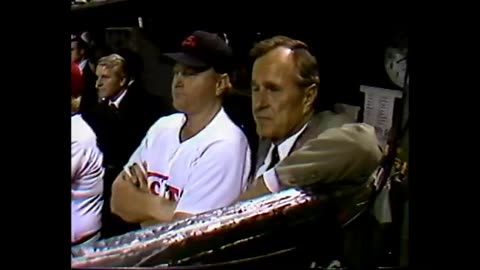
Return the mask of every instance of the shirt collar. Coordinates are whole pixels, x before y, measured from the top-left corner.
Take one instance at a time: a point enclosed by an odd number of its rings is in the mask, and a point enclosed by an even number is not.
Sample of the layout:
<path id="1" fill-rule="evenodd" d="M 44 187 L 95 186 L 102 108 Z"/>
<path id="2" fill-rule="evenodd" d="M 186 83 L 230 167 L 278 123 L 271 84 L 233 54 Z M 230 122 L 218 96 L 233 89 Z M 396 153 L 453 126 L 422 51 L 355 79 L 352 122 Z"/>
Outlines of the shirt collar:
<path id="1" fill-rule="evenodd" d="M 120 104 L 122 100 L 126 94 L 128 90 L 129 89 L 124 89 L 122 93 L 113 100 L 111 100 L 109 101 L 109 105 L 115 105 L 116 108 L 119 108 Z"/>
<path id="2" fill-rule="evenodd" d="M 285 158 L 289 154 L 297 139 L 307 126 L 308 122 L 304 124 L 302 128 L 285 140 L 279 145 L 278 144 L 279 159 L 281 160 Z M 275 146 L 272 142 L 270 152 L 274 147 Z"/>
<path id="3" fill-rule="evenodd" d="M 81 71 L 83 72 L 83 70 L 85 67 L 88 61 L 87 59 L 83 59 L 78 65 Z"/>

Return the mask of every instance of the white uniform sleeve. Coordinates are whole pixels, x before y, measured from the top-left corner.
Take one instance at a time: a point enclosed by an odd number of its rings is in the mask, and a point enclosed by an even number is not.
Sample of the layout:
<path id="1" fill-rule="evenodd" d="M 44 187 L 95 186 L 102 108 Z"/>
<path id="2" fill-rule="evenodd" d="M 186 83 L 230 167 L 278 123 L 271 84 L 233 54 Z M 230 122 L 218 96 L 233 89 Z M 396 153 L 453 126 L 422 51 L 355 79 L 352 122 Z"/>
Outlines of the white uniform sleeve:
<path id="1" fill-rule="evenodd" d="M 80 172 L 83 161 L 83 153 L 81 144 L 78 142 L 72 142 L 71 147 L 71 180 L 74 181 L 76 175 Z"/>
<path id="2" fill-rule="evenodd" d="M 73 242 L 89 233 L 99 230 L 101 226 L 101 211 L 103 204 L 103 198 L 100 196 L 103 192 L 103 178 L 104 174 L 103 159 L 103 155 L 97 146 L 96 139 L 92 132 L 89 136 L 89 130 L 85 131 L 85 127 L 80 126 L 74 130 L 78 133 L 76 138 L 72 138 L 71 149 L 71 195 L 72 199 L 71 218 L 71 241 Z M 71 124 L 74 126 L 78 121 Z"/>
<path id="3" fill-rule="evenodd" d="M 183 193 L 179 201 L 175 212 L 181 212 L 195 214 L 227 206 L 236 200 L 242 191 L 248 176 L 250 165 L 250 152 L 247 140 L 241 140 L 241 142 L 221 141 L 210 145 L 192 166 L 188 182 L 184 188 Z"/>
<path id="4" fill-rule="evenodd" d="M 87 196 L 91 196 L 103 192 L 103 184 L 102 184 L 104 172 L 103 163 L 103 155 L 97 146 L 95 140 L 89 141 L 77 142 L 72 142 L 71 147 L 71 175 L 72 183 L 75 182 L 75 189 L 72 188 L 72 197 L 77 198 Z"/>
<path id="5" fill-rule="evenodd" d="M 76 142 L 72 142 L 71 147 L 71 180 L 77 179 L 80 177 L 98 178 L 103 176 L 103 155 L 96 145 L 85 145 L 84 143 Z"/>

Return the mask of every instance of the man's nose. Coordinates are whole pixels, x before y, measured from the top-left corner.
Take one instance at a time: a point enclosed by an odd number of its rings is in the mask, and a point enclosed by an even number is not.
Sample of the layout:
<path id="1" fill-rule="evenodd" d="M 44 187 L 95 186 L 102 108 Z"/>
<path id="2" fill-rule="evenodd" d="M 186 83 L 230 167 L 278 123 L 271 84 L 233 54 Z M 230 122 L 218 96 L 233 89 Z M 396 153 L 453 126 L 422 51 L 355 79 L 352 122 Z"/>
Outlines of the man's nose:
<path id="1" fill-rule="evenodd" d="M 174 87 L 179 87 L 183 85 L 184 77 L 180 74 L 176 74 L 178 75 L 175 75 L 173 79 L 173 83 Z"/>
<path id="2" fill-rule="evenodd" d="M 254 112 L 262 109 L 266 107 L 268 107 L 268 98 L 265 92 L 266 91 L 261 90 L 254 92 L 252 95 L 252 100 Z"/>

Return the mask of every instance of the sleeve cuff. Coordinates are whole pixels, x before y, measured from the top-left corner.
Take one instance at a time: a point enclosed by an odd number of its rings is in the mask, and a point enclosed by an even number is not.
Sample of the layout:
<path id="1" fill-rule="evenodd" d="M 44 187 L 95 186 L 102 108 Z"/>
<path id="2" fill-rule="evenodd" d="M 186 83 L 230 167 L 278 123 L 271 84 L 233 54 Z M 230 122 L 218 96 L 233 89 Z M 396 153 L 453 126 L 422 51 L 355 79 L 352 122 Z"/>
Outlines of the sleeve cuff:
<path id="1" fill-rule="evenodd" d="M 274 167 L 263 174 L 263 179 L 266 186 L 272 193 L 281 191 L 281 187 L 276 173 Z"/>

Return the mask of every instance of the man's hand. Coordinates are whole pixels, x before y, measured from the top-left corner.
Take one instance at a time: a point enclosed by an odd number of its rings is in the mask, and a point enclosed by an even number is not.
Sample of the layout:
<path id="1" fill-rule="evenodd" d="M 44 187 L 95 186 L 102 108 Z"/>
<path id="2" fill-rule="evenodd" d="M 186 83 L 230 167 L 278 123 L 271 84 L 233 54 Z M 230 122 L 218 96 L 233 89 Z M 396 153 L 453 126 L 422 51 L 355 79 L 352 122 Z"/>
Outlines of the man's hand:
<path id="1" fill-rule="evenodd" d="M 147 178 L 147 165 L 145 162 L 141 165 L 140 165 L 136 163 L 129 167 L 126 174 L 126 180 L 130 182 L 144 192 L 150 192 L 150 191 Z"/>
<path id="2" fill-rule="evenodd" d="M 121 217 L 125 221 L 133 223 L 146 223 L 142 225 L 151 225 L 155 223 L 167 222 L 172 219 L 176 206 L 176 202 L 170 201 L 160 196 L 154 195 L 150 190 L 148 186 L 146 169 L 146 165 L 144 162 L 143 167 L 139 164 L 135 164 L 126 169 L 117 177 L 112 186 L 111 207 L 111 211 L 115 214 Z"/>
<path id="3" fill-rule="evenodd" d="M 145 220 L 151 219 L 150 215 L 147 208 L 142 204 L 146 196 L 153 196 L 153 195 L 140 191 L 139 187 L 135 186 L 132 181 L 132 177 L 127 171 L 123 171 L 117 178 L 112 185 L 111 208 L 111 212 L 119 216 L 123 219 L 128 222 L 135 223 Z"/>

